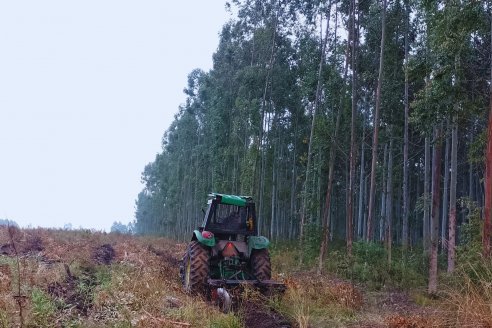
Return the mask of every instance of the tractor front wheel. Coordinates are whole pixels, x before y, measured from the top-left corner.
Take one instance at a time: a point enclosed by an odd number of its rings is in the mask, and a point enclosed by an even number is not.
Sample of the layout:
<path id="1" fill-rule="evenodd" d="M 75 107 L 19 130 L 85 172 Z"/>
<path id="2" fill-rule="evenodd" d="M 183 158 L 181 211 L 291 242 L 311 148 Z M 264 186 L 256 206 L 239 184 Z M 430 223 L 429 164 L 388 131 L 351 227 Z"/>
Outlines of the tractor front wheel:
<path id="1" fill-rule="evenodd" d="M 187 293 L 196 293 L 201 291 L 206 283 L 209 273 L 209 261 L 210 255 L 207 248 L 196 241 L 192 241 L 188 246 L 185 254 L 183 257 L 180 268 L 180 275 L 184 288 Z"/>
<path id="2" fill-rule="evenodd" d="M 271 280 L 271 268 L 270 257 L 268 249 L 256 249 L 252 251 L 250 260 L 252 272 L 256 279 L 261 280 Z"/>

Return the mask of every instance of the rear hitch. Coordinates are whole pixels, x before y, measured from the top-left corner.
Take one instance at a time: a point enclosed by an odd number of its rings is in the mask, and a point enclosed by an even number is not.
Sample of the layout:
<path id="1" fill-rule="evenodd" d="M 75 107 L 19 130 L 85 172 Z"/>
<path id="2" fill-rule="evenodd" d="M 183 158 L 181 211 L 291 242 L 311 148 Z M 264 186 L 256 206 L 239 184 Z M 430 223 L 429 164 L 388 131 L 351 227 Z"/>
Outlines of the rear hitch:
<path id="1" fill-rule="evenodd" d="M 212 289 L 211 294 L 211 298 L 213 302 L 217 305 L 223 313 L 227 313 L 231 311 L 232 307 L 232 298 L 228 291 L 224 288 L 221 287 L 216 289 Z"/>
<path id="2" fill-rule="evenodd" d="M 265 296 L 269 297 L 285 293 L 286 288 L 285 284 L 271 280 L 265 280 L 261 281 L 257 280 L 244 280 L 222 279 L 208 279 L 207 284 L 209 288 L 209 296 L 213 304 L 217 305 L 222 312 L 227 313 L 231 311 L 236 306 L 242 292 L 246 288 L 252 287 L 257 289 Z"/>

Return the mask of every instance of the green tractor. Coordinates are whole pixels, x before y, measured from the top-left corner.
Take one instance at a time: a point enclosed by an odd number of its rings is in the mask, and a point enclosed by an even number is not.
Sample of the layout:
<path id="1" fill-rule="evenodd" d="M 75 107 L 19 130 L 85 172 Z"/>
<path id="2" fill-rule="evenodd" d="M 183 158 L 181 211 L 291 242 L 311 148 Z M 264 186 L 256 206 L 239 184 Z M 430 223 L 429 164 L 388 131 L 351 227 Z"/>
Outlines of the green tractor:
<path id="1" fill-rule="evenodd" d="M 180 275 L 185 291 L 189 293 L 206 292 L 212 300 L 217 302 L 223 311 L 227 312 L 231 309 L 232 301 L 228 289 L 244 285 L 249 285 L 257 287 L 262 291 L 281 290 L 285 289 L 284 285 L 271 280 L 271 270 L 270 257 L 268 249 L 269 241 L 266 237 L 259 236 L 254 202 L 251 197 L 230 195 L 213 193 L 209 195 L 208 206 L 201 227 L 194 231 L 192 238 L 183 257 L 180 268 Z"/>

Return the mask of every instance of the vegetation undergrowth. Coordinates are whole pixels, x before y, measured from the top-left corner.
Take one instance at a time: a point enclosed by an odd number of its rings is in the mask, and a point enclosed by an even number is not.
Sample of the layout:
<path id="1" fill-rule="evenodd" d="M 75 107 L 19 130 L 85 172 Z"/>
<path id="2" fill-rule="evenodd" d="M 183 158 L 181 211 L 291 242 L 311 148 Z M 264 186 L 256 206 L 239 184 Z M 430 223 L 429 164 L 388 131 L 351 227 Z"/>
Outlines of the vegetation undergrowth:
<path id="1" fill-rule="evenodd" d="M 47 293 L 37 288 L 34 288 L 31 293 L 31 297 L 32 307 L 31 311 L 32 317 L 31 321 L 29 324 L 30 327 L 53 327 L 54 325 L 53 319 L 55 318 L 56 306 L 54 302 Z"/>
<path id="2" fill-rule="evenodd" d="M 449 324 L 461 327 L 492 327 L 492 260 L 484 258 L 482 254 L 482 241 L 481 236 L 482 226 L 482 222 L 478 208 L 471 208 L 468 218 L 468 222 L 462 225 L 460 232 L 463 242 L 457 248 L 457 266 L 454 273 L 444 275 L 445 288 L 443 293 L 447 320 Z"/>
<path id="3" fill-rule="evenodd" d="M 402 247 L 395 247 L 392 252 L 392 262 L 388 263 L 388 253 L 382 244 L 362 241 L 354 242 L 352 258 L 348 256 L 344 241 L 333 241 L 330 245 L 324 264 L 323 272 L 360 284 L 361 283 L 370 290 L 380 290 L 386 288 L 410 289 L 421 288 L 426 285 L 428 260 L 420 248 L 403 251 Z M 292 273 L 299 269 L 298 261 L 299 257 L 298 243 L 294 242 L 277 242 L 272 249 L 274 271 L 284 273 Z M 302 270 L 316 270 L 318 263 L 319 245 L 315 245 L 317 239 L 308 239 L 304 250 Z M 444 266 L 443 258 L 441 256 L 440 263 Z"/>
<path id="4" fill-rule="evenodd" d="M 488 260 L 479 265 L 469 262 L 460 266 L 453 277 L 451 284 L 446 287 L 443 293 L 447 320 L 449 324 L 459 327 L 492 327 L 492 261 Z"/>
<path id="5" fill-rule="evenodd" d="M 336 281 L 326 276 L 305 273 L 286 280 L 287 285 L 287 289 L 283 297 L 272 299 L 271 304 L 275 309 L 289 318 L 299 327 L 307 327 L 311 326 L 320 327 L 334 327 L 349 323 L 354 321 L 356 313 L 362 305 L 362 295 L 360 291 L 351 284 L 343 281 Z"/>
<path id="6" fill-rule="evenodd" d="M 341 241 L 334 241 L 330 243 L 329 251 L 325 260 L 322 275 L 317 275 L 318 257 L 317 237 L 310 238 L 309 234 L 316 231 L 308 231 L 303 254 L 303 265 L 299 266 L 298 242 L 277 242 L 271 249 L 273 269 L 281 277 L 285 278 L 288 288 L 283 298 L 277 301 L 275 308 L 289 317 L 300 327 L 314 326 L 319 327 L 343 327 L 353 325 L 358 325 L 360 321 L 375 320 L 394 327 L 401 327 L 414 324 L 419 327 L 440 322 L 438 316 L 427 317 L 419 314 L 400 315 L 398 311 L 411 312 L 421 306 L 432 305 L 435 309 L 439 304 L 426 296 L 427 271 L 428 259 L 420 248 L 405 250 L 396 246 L 392 252 L 392 262 L 388 263 L 388 253 L 382 244 L 359 241 L 354 243 L 352 257 L 347 256 L 345 243 Z M 404 310 L 396 307 L 397 314 L 381 313 L 369 319 L 363 317 L 367 308 L 382 303 L 392 307 L 394 302 L 403 302 Z M 444 258 L 440 258 L 440 265 L 444 267 Z"/>

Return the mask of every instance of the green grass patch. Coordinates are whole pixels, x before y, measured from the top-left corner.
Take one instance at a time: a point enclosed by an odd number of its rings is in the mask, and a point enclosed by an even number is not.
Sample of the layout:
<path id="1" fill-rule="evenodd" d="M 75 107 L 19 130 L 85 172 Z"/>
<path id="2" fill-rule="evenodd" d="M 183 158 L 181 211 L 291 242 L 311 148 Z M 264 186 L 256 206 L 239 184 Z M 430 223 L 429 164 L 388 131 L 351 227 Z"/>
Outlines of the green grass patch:
<path id="1" fill-rule="evenodd" d="M 32 305 L 31 314 L 31 319 L 27 327 L 56 327 L 53 320 L 55 316 L 56 311 L 56 307 L 51 298 L 43 291 L 37 288 L 34 288 L 31 293 L 31 301 Z"/>

